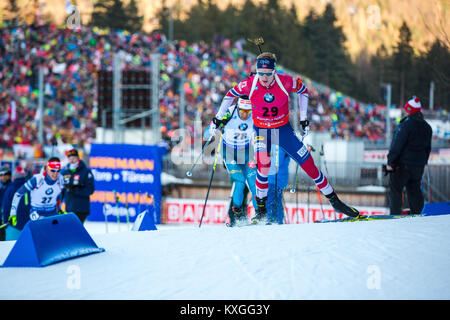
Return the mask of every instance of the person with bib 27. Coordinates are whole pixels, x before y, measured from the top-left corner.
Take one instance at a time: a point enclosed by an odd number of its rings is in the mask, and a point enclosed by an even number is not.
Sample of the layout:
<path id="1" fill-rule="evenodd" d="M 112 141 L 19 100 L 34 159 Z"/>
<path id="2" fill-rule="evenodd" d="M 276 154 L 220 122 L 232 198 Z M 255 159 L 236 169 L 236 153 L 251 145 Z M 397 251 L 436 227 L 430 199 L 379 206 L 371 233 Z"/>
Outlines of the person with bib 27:
<path id="1" fill-rule="evenodd" d="M 35 175 L 30 179 L 21 187 L 17 191 L 14 196 L 11 207 L 9 219 L 10 224 L 14 227 L 17 225 L 17 207 L 22 196 L 30 191 L 31 205 L 29 216 L 30 220 L 37 220 L 40 218 L 55 215 L 60 213 L 61 194 L 63 187 L 63 179 L 60 175 L 61 165 L 59 158 L 53 157 L 48 160 L 43 172 Z"/>
<path id="2" fill-rule="evenodd" d="M 237 104 L 231 106 L 220 120 L 224 126 L 223 137 L 223 152 L 222 154 L 225 166 L 230 176 L 231 183 L 235 185 L 229 212 L 230 222 L 229 226 L 234 227 L 237 221 L 246 221 L 245 213 L 245 205 L 246 185 L 255 196 L 255 188 L 256 166 L 253 153 L 250 147 L 251 141 L 253 134 L 253 123 L 251 115 L 252 109 L 250 100 L 245 97 L 238 98 Z M 256 200 L 252 197 L 254 207 L 256 208 Z M 214 134 L 214 129 L 209 132 Z"/>
<path id="3" fill-rule="evenodd" d="M 307 148 L 296 135 L 289 121 L 289 92 L 297 93 L 300 113 L 300 122 L 304 136 L 309 132 L 309 122 L 306 118 L 308 101 L 308 89 L 300 77 L 294 78 L 288 75 L 276 74 L 276 57 L 274 53 L 264 52 L 257 57 L 256 74 L 242 81 L 229 90 L 222 100 L 221 105 L 212 124 L 217 126 L 228 108 L 232 103 L 234 99 L 244 95 L 248 96 L 252 103 L 253 108 L 252 113 L 255 133 L 254 142 L 255 155 L 257 163 L 256 190 L 256 200 L 257 204 L 256 215 L 252 220 L 253 224 L 266 219 L 266 205 L 268 190 L 268 174 L 271 163 L 270 155 L 272 144 L 278 145 L 295 160 L 329 200 L 334 210 L 356 219 L 364 218 L 356 209 L 348 206 L 340 200 L 325 176 L 316 166 Z"/>

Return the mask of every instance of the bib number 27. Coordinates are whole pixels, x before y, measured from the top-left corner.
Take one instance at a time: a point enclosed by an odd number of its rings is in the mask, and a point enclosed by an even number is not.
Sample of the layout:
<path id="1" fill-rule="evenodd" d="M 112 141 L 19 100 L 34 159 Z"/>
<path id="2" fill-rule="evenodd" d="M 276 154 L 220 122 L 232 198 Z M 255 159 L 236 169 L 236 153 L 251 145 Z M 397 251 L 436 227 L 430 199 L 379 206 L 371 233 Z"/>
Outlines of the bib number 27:
<path id="1" fill-rule="evenodd" d="M 53 197 L 43 197 L 42 200 L 42 204 L 49 204 L 51 202 L 52 198 Z"/>

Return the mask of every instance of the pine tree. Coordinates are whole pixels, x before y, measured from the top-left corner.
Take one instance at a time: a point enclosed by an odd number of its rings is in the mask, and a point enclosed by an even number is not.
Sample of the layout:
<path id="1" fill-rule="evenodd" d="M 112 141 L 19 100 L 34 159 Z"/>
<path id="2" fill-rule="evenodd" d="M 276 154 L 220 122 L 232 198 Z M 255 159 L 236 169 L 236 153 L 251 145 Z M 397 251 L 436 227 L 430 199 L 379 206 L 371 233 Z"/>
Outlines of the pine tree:
<path id="1" fill-rule="evenodd" d="M 202 0 L 198 0 L 197 4 L 193 5 L 190 10 L 188 14 L 188 19 L 186 19 L 182 25 L 183 33 L 185 35 L 184 40 L 190 41 L 211 40 L 205 38 L 205 29 L 209 27 L 207 21 L 206 23 L 205 17 L 206 7 Z"/>
<path id="2" fill-rule="evenodd" d="M 425 73 L 429 76 L 429 81 L 434 81 L 435 85 L 435 98 L 434 102 L 436 107 L 444 108 L 450 111 L 450 51 L 446 44 L 437 39 L 430 47 L 428 51 L 424 56 L 423 60 L 424 64 L 423 69 Z M 425 84 L 427 85 L 422 84 L 427 90 L 429 87 L 429 82 Z"/>
<path id="3" fill-rule="evenodd" d="M 306 64 L 305 57 L 308 53 L 304 49 L 308 49 L 300 39 L 300 33 L 301 27 L 297 17 L 295 4 L 292 4 L 291 8 L 288 10 L 283 9 L 279 14 L 280 18 L 279 25 L 278 43 L 280 44 L 279 49 L 279 59 L 282 64 L 288 68 L 294 70 L 303 70 L 303 68 Z"/>
<path id="4" fill-rule="evenodd" d="M 238 13 L 236 20 L 237 28 L 242 35 L 242 37 L 246 39 L 251 38 L 249 39 L 255 38 L 260 36 L 260 26 L 258 25 L 259 17 L 261 11 L 255 5 L 252 0 L 245 0 L 241 10 Z M 247 42 L 245 46 L 246 50 L 247 50 L 256 54 L 258 53 L 258 49 L 251 43 Z"/>
<path id="5" fill-rule="evenodd" d="M 135 0 L 131 0 L 128 6 L 124 7 L 121 0 L 97 0 L 94 4 L 94 9 L 91 20 L 91 25 L 104 28 L 108 27 L 114 30 L 126 30 L 132 32 L 138 31 L 142 29 L 143 18 L 139 16 Z"/>
<path id="6" fill-rule="evenodd" d="M 394 68 L 397 72 L 398 85 L 397 87 L 399 94 L 399 100 L 398 98 L 399 105 L 403 106 L 405 102 L 405 96 L 406 92 L 409 88 L 407 83 L 408 77 L 411 73 L 413 62 L 413 49 L 410 44 L 411 40 L 411 32 L 406 22 L 403 23 L 399 30 L 400 34 L 398 43 L 394 49 L 393 60 L 394 64 Z"/>
<path id="7" fill-rule="evenodd" d="M 372 85 L 374 91 L 378 90 L 379 94 L 378 97 L 374 98 L 374 101 L 378 101 L 384 104 L 386 103 L 386 84 L 392 82 L 392 73 L 391 58 L 388 54 L 385 46 L 381 45 L 377 50 L 375 55 L 370 58 L 370 64 L 375 72 L 375 74 Z"/>
<path id="8" fill-rule="evenodd" d="M 12 20 L 18 19 L 20 16 L 19 8 L 17 2 L 17 0 L 8 0 L 8 4 L 6 8 L 6 18 Z"/>
<path id="9" fill-rule="evenodd" d="M 138 9 L 136 4 L 136 0 L 130 0 L 129 4 L 125 7 L 125 13 L 127 17 L 127 19 L 125 29 L 131 32 L 137 32 L 141 30 L 142 30 L 143 22 L 143 16 L 139 16 L 139 14 Z"/>
<path id="10" fill-rule="evenodd" d="M 162 0 L 161 5 L 161 9 L 157 12 L 156 13 L 156 17 L 158 17 L 158 31 L 159 31 L 165 34 L 168 34 L 169 16 L 169 7 L 168 9 L 166 0 Z"/>
<path id="11" fill-rule="evenodd" d="M 218 35 L 220 31 L 223 31 L 223 22 L 220 10 L 216 5 L 215 1 L 211 0 L 207 0 L 207 4 L 205 10 L 205 23 L 207 27 L 204 31 L 204 35 L 201 40 L 212 41 L 216 35 Z"/>
<path id="12" fill-rule="evenodd" d="M 238 17 L 238 9 L 231 4 L 230 2 L 221 15 L 223 20 L 223 22 L 221 25 L 221 29 L 219 33 L 224 35 L 228 34 L 231 40 L 235 41 L 242 38 L 243 37 L 242 33 L 239 29 L 237 21 Z"/>
<path id="13" fill-rule="evenodd" d="M 303 26 L 302 36 L 309 41 L 314 57 L 315 64 L 312 69 L 312 78 L 338 90 L 350 93 L 354 88 L 353 66 L 344 45 L 345 37 L 341 27 L 336 26 L 337 19 L 333 8 L 331 4 L 327 4 L 323 14 L 319 16 L 312 10 L 308 13 Z"/>

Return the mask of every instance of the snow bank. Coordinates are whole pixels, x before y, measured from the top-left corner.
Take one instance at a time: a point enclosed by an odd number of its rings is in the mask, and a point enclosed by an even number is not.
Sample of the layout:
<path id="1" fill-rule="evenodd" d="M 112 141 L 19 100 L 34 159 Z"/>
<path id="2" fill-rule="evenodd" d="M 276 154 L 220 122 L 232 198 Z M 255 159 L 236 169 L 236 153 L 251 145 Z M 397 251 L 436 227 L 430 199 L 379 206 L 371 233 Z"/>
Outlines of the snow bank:
<path id="1" fill-rule="evenodd" d="M 375 299 L 450 299 L 450 257 L 448 253 L 450 246 L 450 215 L 404 219 L 346 223 L 254 226 L 236 228 L 228 228 L 224 226 L 172 226 L 158 225 L 158 231 L 133 232 L 125 230 L 125 224 L 121 225 L 122 232 L 116 232 L 118 227 L 111 224 L 107 235 L 103 223 L 87 222 L 86 228 L 99 247 L 105 248 L 106 252 L 69 260 L 42 268 L 0 268 L 0 299 L 186 299 L 190 300 L 207 299 Z M 5 260 L 14 243 L 9 241 L 0 243 L 0 264 Z"/>

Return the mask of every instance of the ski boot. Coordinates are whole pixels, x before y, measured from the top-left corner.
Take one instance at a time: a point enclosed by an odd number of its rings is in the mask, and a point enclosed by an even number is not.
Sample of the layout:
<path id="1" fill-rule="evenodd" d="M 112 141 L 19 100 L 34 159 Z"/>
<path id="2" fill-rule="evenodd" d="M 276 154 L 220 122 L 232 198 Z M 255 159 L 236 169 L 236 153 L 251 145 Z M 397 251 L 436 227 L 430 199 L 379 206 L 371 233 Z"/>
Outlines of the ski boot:
<path id="1" fill-rule="evenodd" d="M 257 204 L 257 208 L 255 208 L 255 216 L 251 219 L 251 223 L 253 224 L 257 224 L 266 219 L 267 211 L 266 205 L 267 197 L 268 196 L 261 198 L 255 197 Z"/>
<path id="2" fill-rule="evenodd" d="M 244 213 L 242 208 L 241 207 L 237 207 L 233 206 L 232 209 L 233 212 L 235 216 L 237 223 L 241 223 L 245 222 L 246 218 L 245 214 Z"/>
<path id="3" fill-rule="evenodd" d="M 236 224 L 236 217 L 233 210 L 232 209 L 231 205 L 228 210 L 228 213 L 230 222 L 225 224 L 228 227 L 234 227 Z"/>
<path id="4" fill-rule="evenodd" d="M 330 194 L 325 196 L 329 199 L 330 203 L 334 209 L 337 213 L 342 213 L 348 216 L 353 220 L 362 220 L 367 218 L 366 216 L 360 215 L 359 211 L 352 207 L 347 206 L 347 205 L 340 200 L 335 192 L 333 192 Z"/>
<path id="5" fill-rule="evenodd" d="M 234 227 L 237 223 L 238 225 L 241 223 L 245 221 L 245 216 L 243 211 L 241 207 L 231 206 L 228 213 L 230 218 L 230 223 L 227 224 L 228 227 Z"/>

